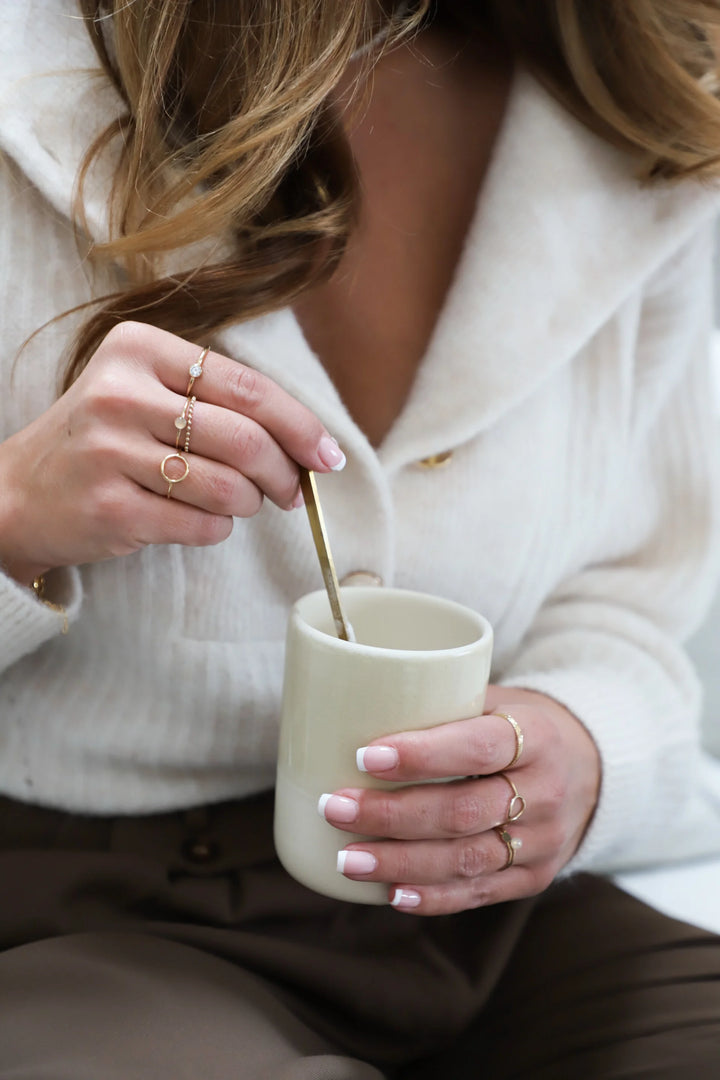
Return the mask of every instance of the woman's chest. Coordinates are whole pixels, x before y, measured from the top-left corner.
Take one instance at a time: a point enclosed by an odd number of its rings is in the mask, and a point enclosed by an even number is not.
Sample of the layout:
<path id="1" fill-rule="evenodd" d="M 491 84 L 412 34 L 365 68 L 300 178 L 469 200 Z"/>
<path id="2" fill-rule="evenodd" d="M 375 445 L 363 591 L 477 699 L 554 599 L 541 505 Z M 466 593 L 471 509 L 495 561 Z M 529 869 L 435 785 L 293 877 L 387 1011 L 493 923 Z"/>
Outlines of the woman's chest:
<path id="1" fill-rule="evenodd" d="M 333 381 L 349 412 L 374 445 L 379 445 L 401 411 L 427 348 L 457 266 L 500 125 L 511 78 L 508 65 L 498 60 L 488 64 L 472 52 L 454 53 L 446 40 L 429 44 L 430 57 L 420 63 L 414 54 L 397 53 L 387 58 L 392 67 L 378 72 L 372 96 L 361 119 L 351 128 L 350 139 L 359 171 L 362 193 L 361 217 L 342 262 L 331 280 L 302 299 L 295 311 L 307 339 Z"/>

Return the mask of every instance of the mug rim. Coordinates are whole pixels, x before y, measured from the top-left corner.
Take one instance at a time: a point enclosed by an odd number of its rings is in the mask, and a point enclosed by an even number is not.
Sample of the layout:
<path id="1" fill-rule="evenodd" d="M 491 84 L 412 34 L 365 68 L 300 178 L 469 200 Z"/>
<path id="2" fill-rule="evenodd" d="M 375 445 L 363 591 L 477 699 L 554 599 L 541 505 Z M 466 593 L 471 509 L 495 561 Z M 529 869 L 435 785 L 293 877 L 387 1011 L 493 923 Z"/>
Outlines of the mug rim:
<path id="1" fill-rule="evenodd" d="M 289 626 L 293 620 L 300 622 L 307 636 L 329 647 L 352 651 L 357 655 L 389 656 L 406 659 L 413 658 L 426 662 L 434 658 L 445 660 L 449 657 L 459 657 L 476 650 L 479 646 L 492 647 L 494 635 L 492 626 L 486 617 L 464 604 L 436 594 L 394 587 L 360 586 L 340 586 L 341 596 L 358 595 L 389 598 L 397 595 L 412 601 L 430 602 L 446 611 L 455 611 L 476 624 L 477 636 L 471 641 L 463 645 L 436 649 L 397 649 L 348 641 L 318 629 L 302 613 L 302 606 L 323 598 L 332 624 L 332 615 L 326 589 L 319 589 L 303 595 L 294 602 L 290 613 Z"/>

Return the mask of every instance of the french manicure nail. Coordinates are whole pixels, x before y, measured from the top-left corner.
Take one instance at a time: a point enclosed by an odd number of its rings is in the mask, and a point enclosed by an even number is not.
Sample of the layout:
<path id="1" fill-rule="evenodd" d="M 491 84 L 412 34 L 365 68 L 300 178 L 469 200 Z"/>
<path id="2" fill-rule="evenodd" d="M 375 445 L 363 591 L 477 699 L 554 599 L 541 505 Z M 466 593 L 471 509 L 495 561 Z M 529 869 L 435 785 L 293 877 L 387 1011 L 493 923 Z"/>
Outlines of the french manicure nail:
<path id="1" fill-rule="evenodd" d="M 367 746 L 359 748 L 356 753 L 356 762 L 358 770 L 365 772 L 382 772 L 396 767 L 399 762 L 399 756 L 397 751 L 394 747 L 379 745 L 377 746 Z"/>
<path id="2" fill-rule="evenodd" d="M 318 447 L 318 455 L 323 464 L 333 471 L 340 471 L 346 466 L 346 459 L 345 455 L 339 447 L 336 440 L 328 435 L 324 435 L 321 440 Z"/>
<path id="3" fill-rule="evenodd" d="M 356 800 L 343 796 L 325 793 L 320 798 L 318 804 L 318 813 L 331 823 L 349 824 L 356 820 L 359 812 L 359 806 Z"/>
<path id="4" fill-rule="evenodd" d="M 401 908 L 410 909 L 419 906 L 421 899 L 420 894 L 413 890 L 397 888 L 394 892 L 391 901 L 391 905 L 397 908 Z"/>
<path id="5" fill-rule="evenodd" d="M 377 868 L 378 862 L 377 858 L 370 852 L 358 850 L 342 850 L 338 852 L 337 861 L 337 869 L 340 873 L 361 875 L 371 873 Z"/>

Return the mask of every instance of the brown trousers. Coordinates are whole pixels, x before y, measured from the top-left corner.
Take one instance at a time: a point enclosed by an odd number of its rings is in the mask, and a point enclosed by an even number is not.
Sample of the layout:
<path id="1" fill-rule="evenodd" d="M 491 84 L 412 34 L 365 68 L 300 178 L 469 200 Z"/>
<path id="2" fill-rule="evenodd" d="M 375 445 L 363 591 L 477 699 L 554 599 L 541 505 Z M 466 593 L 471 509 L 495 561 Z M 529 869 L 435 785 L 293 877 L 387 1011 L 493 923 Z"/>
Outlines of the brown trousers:
<path id="1" fill-rule="evenodd" d="M 720 1078 L 720 938 L 658 914 L 601 879 L 581 876 L 556 885 L 541 897 L 448 917 L 425 919 L 382 908 L 335 902 L 304 889 L 282 871 L 272 852 L 270 797 L 143 819 L 100 819 L 60 814 L 0 798 L 0 1080 L 400 1080 L 589 1080 L 626 1077 Z"/>

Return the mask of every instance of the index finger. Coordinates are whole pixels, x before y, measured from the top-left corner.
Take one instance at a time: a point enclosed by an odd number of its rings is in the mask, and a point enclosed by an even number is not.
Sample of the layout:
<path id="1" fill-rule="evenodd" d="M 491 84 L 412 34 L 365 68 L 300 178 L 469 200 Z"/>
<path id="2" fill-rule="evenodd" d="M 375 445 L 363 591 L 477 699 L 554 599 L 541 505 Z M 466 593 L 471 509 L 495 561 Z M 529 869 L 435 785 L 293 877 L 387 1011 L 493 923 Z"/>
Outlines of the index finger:
<path id="1" fill-rule="evenodd" d="M 498 712 L 443 724 L 432 728 L 404 732 L 378 739 L 357 751 L 358 769 L 388 780 L 401 782 L 438 779 L 472 775 L 489 775 L 531 762 L 536 755 L 539 738 L 537 709 L 519 704 L 506 713 Z"/>
<path id="2" fill-rule="evenodd" d="M 201 374 L 194 377 L 193 392 L 201 401 L 228 409 L 250 418 L 264 428 L 293 460 L 304 467 L 321 472 L 341 469 L 345 462 L 344 455 L 318 418 L 314 414 L 271 379 L 245 364 L 208 349 L 203 360 Z M 180 395 L 186 395 L 191 376 L 190 368 L 197 364 L 201 351 L 197 346 L 159 328 L 137 323 L 123 323 L 111 331 L 114 345 L 147 364 L 149 359 L 151 370 L 168 389 Z"/>

